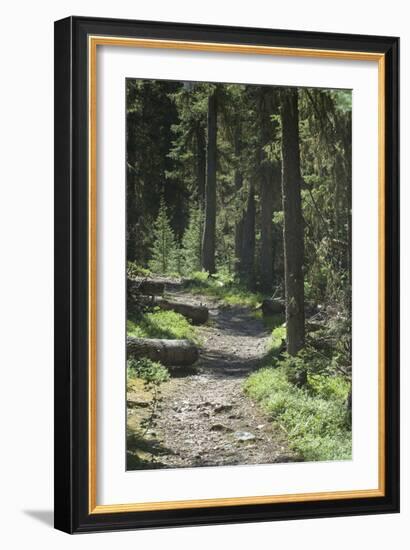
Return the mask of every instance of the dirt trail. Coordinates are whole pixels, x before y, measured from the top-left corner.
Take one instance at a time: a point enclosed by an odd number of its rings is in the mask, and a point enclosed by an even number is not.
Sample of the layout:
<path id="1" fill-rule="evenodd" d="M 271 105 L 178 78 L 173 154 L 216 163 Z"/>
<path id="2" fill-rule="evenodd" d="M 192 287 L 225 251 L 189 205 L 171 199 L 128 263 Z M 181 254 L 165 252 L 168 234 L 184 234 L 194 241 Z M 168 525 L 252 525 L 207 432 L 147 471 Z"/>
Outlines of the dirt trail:
<path id="1" fill-rule="evenodd" d="M 265 353 L 268 335 L 262 320 L 255 318 L 247 307 L 223 307 L 217 301 L 201 296 L 195 296 L 173 290 L 172 297 L 187 302 L 207 305 L 210 312 L 209 324 L 198 329 L 203 342 L 200 359 L 194 373 L 187 376 L 174 377 L 162 386 L 163 398 L 160 417 L 154 429 L 148 433 L 148 442 L 144 441 L 145 453 L 141 453 L 141 442 L 135 441 L 135 448 L 139 448 L 138 455 L 148 462 L 144 467 L 165 467 L 169 468 L 203 466 L 215 466 L 241 464 L 258 464 L 289 461 L 295 459 L 288 447 L 283 432 L 273 428 L 270 419 L 243 392 L 243 382 L 252 371 L 258 368 Z M 129 428 L 138 423 L 143 410 L 136 407 L 129 409 L 128 424 Z M 134 467 L 131 459 L 129 467 Z M 131 393 L 129 399 L 134 399 Z"/>

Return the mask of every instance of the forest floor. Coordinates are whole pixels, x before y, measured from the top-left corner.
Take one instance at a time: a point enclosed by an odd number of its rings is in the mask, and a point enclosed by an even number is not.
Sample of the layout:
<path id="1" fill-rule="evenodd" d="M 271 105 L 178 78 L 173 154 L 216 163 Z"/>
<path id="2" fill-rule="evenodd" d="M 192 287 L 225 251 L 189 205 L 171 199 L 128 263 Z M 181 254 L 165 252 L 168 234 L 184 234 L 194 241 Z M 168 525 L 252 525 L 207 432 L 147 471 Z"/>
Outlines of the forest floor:
<path id="1" fill-rule="evenodd" d="M 173 372 L 170 380 L 161 386 L 162 398 L 157 424 L 141 438 L 138 434 L 138 428 L 146 413 L 146 396 L 140 384 L 131 385 L 128 392 L 128 468 L 168 468 L 246 464 L 263 464 L 299 460 L 289 448 L 284 431 L 273 425 L 271 419 L 243 392 L 243 383 L 250 373 L 260 367 L 266 354 L 269 332 L 265 327 L 262 319 L 258 319 L 250 308 L 235 306 L 228 307 L 218 300 L 208 297 L 190 294 L 186 291 L 170 287 L 167 292 L 173 299 L 189 303 L 206 305 L 209 309 L 209 323 L 197 329 L 202 342 L 199 362 L 191 372 Z"/>

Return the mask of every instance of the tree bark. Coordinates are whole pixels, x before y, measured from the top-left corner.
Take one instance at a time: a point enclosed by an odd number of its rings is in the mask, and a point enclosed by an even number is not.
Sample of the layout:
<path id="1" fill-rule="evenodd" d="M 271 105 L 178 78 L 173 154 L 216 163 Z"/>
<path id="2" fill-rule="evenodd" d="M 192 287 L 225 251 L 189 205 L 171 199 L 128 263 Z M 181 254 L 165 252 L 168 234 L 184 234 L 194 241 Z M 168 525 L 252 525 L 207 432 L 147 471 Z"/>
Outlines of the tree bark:
<path id="1" fill-rule="evenodd" d="M 207 126 L 208 130 L 207 149 L 207 167 L 205 197 L 205 211 L 204 228 L 202 246 L 202 266 L 204 270 L 210 273 L 215 273 L 215 241 L 216 219 L 216 175 L 217 153 L 217 92 L 216 88 L 210 95 L 208 99 L 208 113 Z"/>
<path id="2" fill-rule="evenodd" d="M 168 311 L 171 310 L 176 312 L 180 314 L 189 319 L 192 323 L 197 325 L 206 323 L 209 316 L 209 312 L 206 306 L 187 304 L 180 302 L 167 300 L 167 299 L 158 298 L 154 301 L 154 305 L 159 307 L 160 309 Z"/>
<path id="3" fill-rule="evenodd" d="M 240 262 L 241 268 L 241 277 L 248 289 L 253 290 L 255 286 L 254 261 L 255 255 L 255 219 L 256 215 L 255 198 L 255 192 L 252 180 L 249 185 L 249 190 L 247 200 L 246 209 L 243 220 L 242 237 L 242 246 Z"/>
<path id="4" fill-rule="evenodd" d="M 164 293 L 164 283 L 160 281 L 156 281 L 152 279 L 147 279 L 139 278 L 133 279 L 127 278 L 127 290 L 129 294 L 136 293 L 140 295 L 155 296 L 162 296 Z"/>
<path id="5" fill-rule="evenodd" d="M 261 306 L 263 315 L 272 315 L 281 314 L 285 313 L 286 307 L 286 302 L 281 299 L 264 299 Z"/>
<path id="6" fill-rule="evenodd" d="M 240 208 L 239 216 L 235 224 L 235 235 L 234 239 L 235 251 L 235 271 L 240 274 L 241 271 L 242 244 L 243 240 L 243 222 L 244 214 L 242 208 Z M 234 145 L 237 167 L 236 165 L 234 176 L 234 185 L 237 196 L 240 195 L 243 185 L 243 175 L 240 166 L 241 142 L 241 131 L 239 126 L 235 129 L 234 140 Z"/>
<path id="7" fill-rule="evenodd" d="M 179 340 L 151 339 L 127 337 L 127 351 L 128 355 L 137 358 L 148 358 L 154 361 L 159 361 L 166 366 L 189 366 L 196 362 L 199 356 L 199 351 L 196 345 L 187 340 Z"/>
<path id="8" fill-rule="evenodd" d="M 204 127 L 199 123 L 196 129 L 197 159 L 196 166 L 197 174 L 198 196 L 198 201 L 200 209 L 202 210 L 204 206 L 205 199 L 206 177 L 206 146 L 205 131 Z"/>
<path id="9" fill-rule="evenodd" d="M 243 231 L 243 212 L 241 215 L 235 226 L 235 259 L 236 257 L 235 269 L 236 273 L 241 273 L 242 269 L 242 253 Z"/>
<path id="10" fill-rule="evenodd" d="M 261 189 L 261 238 L 260 261 L 260 288 L 262 292 L 267 293 L 272 292 L 273 282 L 273 223 L 272 219 L 273 215 L 274 189 L 273 170 L 270 165 L 262 166 Z"/>
<path id="11" fill-rule="evenodd" d="M 287 350 L 290 355 L 295 355 L 303 347 L 305 334 L 304 297 L 304 278 L 303 274 L 304 252 L 304 232 L 302 212 L 300 182 L 301 184 L 299 141 L 298 92 L 295 88 L 282 92 L 281 122 L 282 126 L 282 195 L 284 218 L 284 233 L 285 283 L 286 307 Z"/>
<path id="12" fill-rule="evenodd" d="M 273 140 L 273 125 L 271 121 L 271 116 L 273 112 L 277 111 L 277 106 L 273 96 L 274 92 L 261 86 L 259 94 L 260 140 L 260 200 L 261 204 L 260 221 L 261 237 L 260 260 L 260 290 L 265 293 L 271 293 L 273 286 L 273 270 L 274 254 L 273 227 L 274 191 L 276 190 L 279 196 L 279 186 L 276 186 L 276 174 L 274 168 L 273 162 L 268 156 L 265 149 Z"/>

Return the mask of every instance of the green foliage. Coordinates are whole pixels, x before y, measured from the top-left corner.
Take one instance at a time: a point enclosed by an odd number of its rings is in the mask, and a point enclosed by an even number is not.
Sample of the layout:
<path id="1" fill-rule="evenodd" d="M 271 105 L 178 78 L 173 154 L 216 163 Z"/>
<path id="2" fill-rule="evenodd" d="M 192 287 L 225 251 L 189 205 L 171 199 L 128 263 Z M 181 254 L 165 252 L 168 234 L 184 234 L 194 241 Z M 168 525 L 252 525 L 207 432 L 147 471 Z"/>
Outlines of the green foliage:
<path id="1" fill-rule="evenodd" d="M 247 306 L 253 308 L 257 308 L 263 299 L 263 295 L 259 293 L 255 293 L 250 291 L 238 283 L 232 281 L 232 275 L 220 274 L 216 274 L 211 277 L 206 278 L 201 274 L 196 273 L 187 284 L 187 287 L 192 294 L 214 297 L 220 300 L 225 304 L 229 306 Z M 228 281 L 226 284 L 224 281 Z"/>
<path id="2" fill-rule="evenodd" d="M 350 385 L 346 379 L 346 378 L 340 375 L 332 376 L 328 376 L 317 374 L 308 374 L 308 387 L 312 393 L 329 400 L 334 398 L 339 401 L 345 403 L 349 393 Z"/>
<path id="3" fill-rule="evenodd" d="M 283 343 L 286 342 L 286 328 L 283 324 L 274 328 L 273 328 L 269 345 L 269 351 L 275 355 L 279 353 L 283 346 Z M 282 319 L 282 315 L 278 318 Z"/>
<path id="4" fill-rule="evenodd" d="M 153 361 L 147 358 L 142 358 L 140 359 L 129 359 L 127 362 L 127 374 L 128 378 L 139 378 L 143 380 L 146 385 L 158 385 L 169 380 L 169 371 L 161 363 Z"/>
<path id="5" fill-rule="evenodd" d="M 131 261 L 127 261 L 127 277 L 131 278 L 132 279 L 138 277 L 147 277 L 151 274 L 150 270 L 147 269 Z"/>
<path id="6" fill-rule="evenodd" d="M 336 110 L 339 110 L 344 113 L 350 113 L 352 109 L 352 95 L 351 91 L 347 90 L 330 90 L 329 92 L 334 101 Z"/>
<path id="7" fill-rule="evenodd" d="M 153 361 L 147 358 L 129 359 L 127 362 L 127 381 L 137 378 L 142 379 L 145 391 L 151 394 L 151 399 L 148 404 L 148 408 L 147 415 L 141 421 L 141 427 L 143 431 L 142 438 L 146 434 L 151 427 L 155 426 L 160 410 L 160 406 L 162 399 L 160 387 L 163 383 L 169 380 L 169 372 L 161 363 Z"/>
<path id="8" fill-rule="evenodd" d="M 175 236 L 170 224 L 164 199 L 161 198 L 160 206 L 153 230 L 153 244 L 151 248 L 151 258 L 149 262 L 149 267 L 152 272 L 166 275 L 178 272 L 180 260 L 178 248 L 175 240 Z"/>
<path id="9" fill-rule="evenodd" d="M 259 370 L 248 378 L 245 384 L 245 391 L 252 398 L 259 402 L 271 416 L 274 422 L 280 425 L 286 432 L 293 449 L 301 455 L 307 461 L 342 460 L 351 459 L 351 427 L 349 415 L 345 405 L 345 400 L 349 390 L 349 385 L 345 378 L 340 376 L 333 377 L 323 374 L 309 375 L 306 387 L 298 388 L 289 381 L 287 367 L 284 365 L 277 368 L 267 368 Z"/>
<path id="10" fill-rule="evenodd" d="M 200 343 L 200 339 L 195 328 L 191 325 L 187 319 L 180 314 L 173 311 L 162 311 L 157 309 L 152 312 L 144 313 L 137 319 L 127 319 L 127 335 L 138 338 L 154 338 L 177 339 L 187 339 L 196 343 Z"/>
<path id="11" fill-rule="evenodd" d="M 283 257 L 282 243 L 283 215 L 280 192 L 281 130 L 280 97 L 286 90 L 273 87 L 236 84 L 219 84 L 127 79 L 127 258 L 133 260 L 157 273 L 190 275 L 193 271 L 200 271 L 201 223 L 199 211 L 203 208 L 205 168 L 207 107 L 209 94 L 217 88 L 218 96 L 216 240 L 216 264 L 218 272 L 225 271 L 246 281 L 246 273 L 241 273 L 239 258 L 241 248 L 238 244 L 236 231 L 243 218 L 249 191 L 249 183 L 254 181 L 256 211 L 254 268 L 257 288 L 260 277 L 258 270 L 261 241 L 262 178 L 264 171 L 274 169 L 275 194 L 273 210 L 274 285 L 283 284 Z M 307 298 L 321 304 L 334 303 L 350 309 L 351 256 L 350 252 L 351 188 L 351 128 L 352 94 L 347 90 L 305 89 L 299 92 L 299 133 L 302 180 L 302 205 L 305 224 L 305 287 Z M 164 232 L 168 237 L 169 251 L 165 259 Z M 158 196 L 163 196 L 163 203 L 158 214 Z M 182 245 L 178 253 L 178 242 Z"/>
<path id="12" fill-rule="evenodd" d="M 152 240 L 152 226 L 158 212 L 158 197 L 166 192 L 166 204 L 171 216 L 173 229 L 179 234 L 180 224 L 185 222 L 180 207 L 184 198 L 184 188 L 176 182 L 169 181 L 166 174 L 173 168 L 173 161 L 167 156 L 173 136 L 171 128 L 178 118 L 176 106 L 169 96 L 181 87 L 181 83 L 158 80 L 126 79 L 127 124 L 126 131 L 127 146 L 126 150 L 127 188 L 127 258 L 147 268 Z M 178 215 L 174 218 L 174 210 L 178 204 Z"/>
<path id="13" fill-rule="evenodd" d="M 199 283 L 205 283 L 208 279 L 210 274 L 206 271 L 195 271 L 190 274 L 190 279 L 192 284 Z"/>
<path id="14" fill-rule="evenodd" d="M 228 305 L 247 306 L 260 316 L 258 307 L 265 296 L 253 290 L 261 288 L 262 237 L 271 231 L 273 256 L 273 286 L 284 290 L 283 212 L 280 185 L 280 166 L 282 151 L 280 102 L 287 89 L 265 86 L 155 81 L 128 79 L 127 84 L 127 255 L 129 276 L 147 276 L 151 273 L 189 276 L 188 288 L 191 293 L 213 297 Z M 351 430 L 344 404 L 350 385 L 351 357 L 351 150 L 352 96 L 351 91 L 303 88 L 298 92 L 299 142 L 301 173 L 301 193 L 304 228 L 304 299 L 321 306 L 323 327 L 314 332 L 306 325 L 306 347 L 294 358 L 282 352 L 286 332 L 281 315 L 263 319 L 272 332 L 267 359 L 271 367 L 252 375 L 246 385 L 247 391 L 265 407 L 287 432 L 294 448 L 308 460 L 326 460 L 351 457 Z M 217 89 L 217 96 L 216 274 L 211 276 L 201 270 L 202 215 L 206 169 L 206 136 L 208 96 Z M 183 338 L 198 341 L 198 334 L 185 318 L 176 313 L 156 310 L 128 320 L 128 334 L 138 337 Z M 269 218 L 262 216 L 267 177 L 273 184 L 272 227 L 267 233 Z M 246 214 L 250 196 L 254 197 L 254 218 Z"/>
<path id="15" fill-rule="evenodd" d="M 213 281 L 214 281 L 221 286 L 227 286 L 231 285 L 231 286 L 235 284 L 235 280 L 234 276 L 229 270 L 221 268 L 217 273 L 216 273 L 211 276 Z"/>
<path id="16" fill-rule="evenodd" d="M 350 91 L 342 90 L 321 90 L 305 89 L 300 95 L 300 130 L 301 162 L 304 185 L 302 192 L 302 204 L 305 223 L 305 279 L 308 284 L 309 299 L 324 303 L 336 303 L 350 311 L 351 287 L 351 242 L 351 116 L 352 96 Z"/>
<path id="17" fill-rule="evenodd" d="M 182 273 L 186 275 L 196 272 L 200 272 L 201 268 L 201 246 L 203 223 L 203 214 L 199 208 L 192 208 L 190 212 L 189 224 L 183 236 L 181 249 L 182 261 Z"/>

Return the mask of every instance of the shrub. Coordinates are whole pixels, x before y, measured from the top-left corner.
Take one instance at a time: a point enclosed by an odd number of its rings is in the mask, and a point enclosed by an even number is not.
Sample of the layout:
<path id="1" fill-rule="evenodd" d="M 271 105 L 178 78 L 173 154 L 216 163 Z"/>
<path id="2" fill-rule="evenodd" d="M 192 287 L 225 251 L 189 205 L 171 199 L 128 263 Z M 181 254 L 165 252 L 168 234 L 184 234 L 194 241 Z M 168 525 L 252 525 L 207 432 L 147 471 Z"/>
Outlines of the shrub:
<path id="1" fill-rule="evenodd" d="M 143 380 L 144 384 L 149 385 L 158 385 L 169 380 L 169 371 L 161 363 L 153 361 L 147 358 L 142 358 L 140 359 L 129 359 L 127 362 L 127 374 L 128 378 L 139 378 Z"/>
<path id="2" fill-rule="evenodd" d="M 208 279 L 210 274 L 206 271 L 195 271 L 190 274 L 190 280 L 195 283 L 195 282 L 200 283 L 205 283 Z"/>
<path id="3" fill-rule="evenodd" d="M 140 277 L 147 277 L 151 274 L 150 270 L 146 269 L 141 266 L 138 265 L 134 262 L 128 261 L 127 264 L 127 276 L 131 278 Z"/>
<path id="4" fill-rule="evenodd" d="M 162 400 L 160 386 L 165 382 L 169 380 L 169 372 L 161 363 L 153 361 L 147 358 L 129 359 L 127 362 L 127 380 L 138 378 L 143 381 L 145 391 L 151 393 L 151 399 L 148 403 L 147 415 L 140 421 L 140 426 L 142 430 L 142 437 L 155 425 L 159 414 Z"/>

